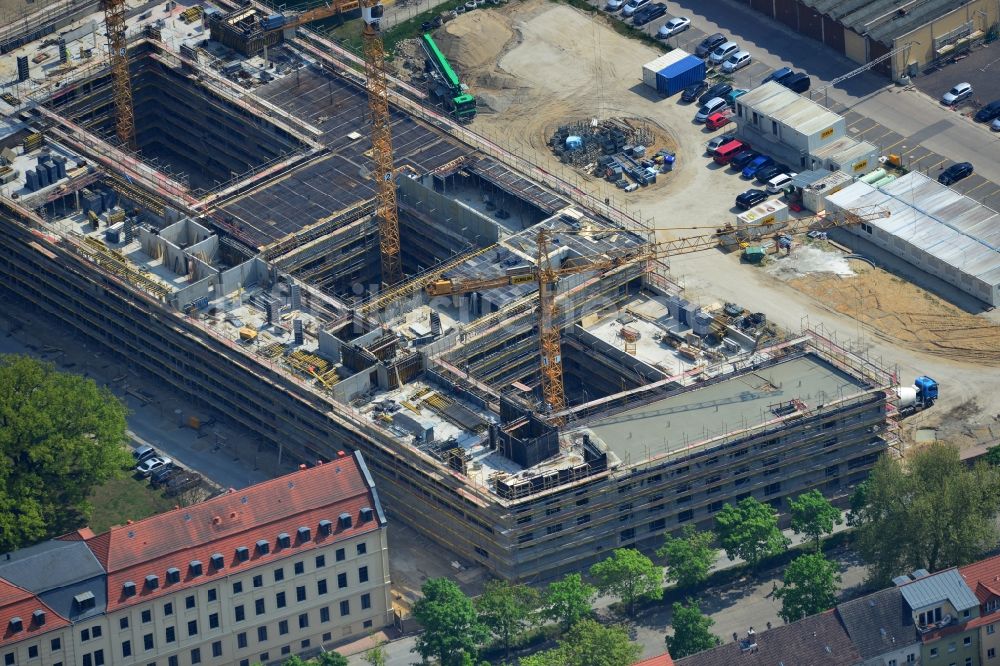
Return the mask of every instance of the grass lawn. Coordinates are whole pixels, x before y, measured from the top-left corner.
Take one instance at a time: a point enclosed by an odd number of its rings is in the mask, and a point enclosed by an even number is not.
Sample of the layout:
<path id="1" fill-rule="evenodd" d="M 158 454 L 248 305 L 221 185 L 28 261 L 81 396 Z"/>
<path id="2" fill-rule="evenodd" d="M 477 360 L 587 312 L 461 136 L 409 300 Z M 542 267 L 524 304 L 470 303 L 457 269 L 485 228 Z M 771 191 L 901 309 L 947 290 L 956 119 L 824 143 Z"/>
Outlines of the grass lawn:
<path id="1" fill-rule="evenodd" d="M 115 525 L 124 525 L 129 519 L 138 520 L 173 508 L 178 502 L 176 498 L 167 498 L 162 495 L 162 491 L 153 490 L 146 481 L 135 480 L 130 470 L 125 476 L 111 480 L 96 488 L 89 498 L 92 509 L 89 525 L 95 533 L 100 533 Z"/>

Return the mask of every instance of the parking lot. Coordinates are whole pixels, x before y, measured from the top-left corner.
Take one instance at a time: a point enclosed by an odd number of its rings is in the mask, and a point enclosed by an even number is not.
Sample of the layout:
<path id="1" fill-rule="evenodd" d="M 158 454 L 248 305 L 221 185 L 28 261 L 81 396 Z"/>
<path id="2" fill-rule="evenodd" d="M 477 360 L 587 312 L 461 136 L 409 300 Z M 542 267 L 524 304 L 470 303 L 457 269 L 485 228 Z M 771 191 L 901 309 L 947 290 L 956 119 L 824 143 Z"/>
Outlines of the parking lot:
<path id="1" fill-rule="evenodd" d="M 1000 43 L 975 48 L 965 57 L 913 78 L 913 85 L 933 99 L 938 99 L 953 86 L 960 82 L 967 82 L 972 85 L 975 93 L 970 100 L 958 107 L 957 112 L 965 114 L 972 113 L 980 106 L 1000 98 Z"/>

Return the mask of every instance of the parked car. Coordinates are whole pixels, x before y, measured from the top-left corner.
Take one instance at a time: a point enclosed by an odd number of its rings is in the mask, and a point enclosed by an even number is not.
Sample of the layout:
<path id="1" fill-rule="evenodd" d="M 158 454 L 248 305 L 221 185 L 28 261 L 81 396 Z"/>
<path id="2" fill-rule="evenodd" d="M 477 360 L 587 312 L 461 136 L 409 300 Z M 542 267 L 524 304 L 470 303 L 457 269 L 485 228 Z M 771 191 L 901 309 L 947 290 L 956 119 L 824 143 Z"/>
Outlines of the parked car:
<path id="1" fill-rule="evenodd" d="M 779 82 L 795 73 L 790 67 L 783 67 L 776 70 L 763 79 L 762 84 L 771 81 Z"/>
<path id="2" fill-rule="evenodd" d="M 772 166 L 774 164 L 774 160 L 770 156 L 764 155 L 760 155 L 749 162 L 742 170 L 742 177 L 748 179 L 753 179 L 760 168 Z"/>
<path id="3" fill-rule="evenodd" d="M 744 89 L 734 89 L 726 95 L 727 102 L 729 106 L 735 109 L 736 101 L 737 98 L 747 93 L 748 91 Z"/>
<path id="4" fill-rule="evenodd" d="M 767 182 L 766 189 L 771 194 L 779 194 L 792 184 L 792 179 L 798 174 L 794 173 L 785 173 L 779 174 L 773 177 Z"/>
<path id="5" fill-rule="evenodd" d="M 765 190 L 759 189 L 750 189 L 737 196 L 735 202 L 736 206 L 742 210 L 746 210 L 764 201 L 768 198 L 768 194 Z"/>
<path id="6" fill-rule="evenodd" d="M 739 46 L 736 42 L 728 41 L 714 48 L 709 57 L 709 61 L 715 65 L 719 65 L 727 59 L 733 54 L 740 50 Z"/>
<path id="7" fill-rule="evenodd" d="M 638 12 L 633 16 L 633 25 L 638 26 L 643 26 L 665 15 L 667 11 L 667 7 L 664 3 L 660 2 L 649 6 Z"/>
<path id="8" fill-rule="evenodd" d="M 941 103 L 947 106 L 954 106 L 973 95 L 973 88 L 969 82 L 963 82 L 956 85 L 941 97 Z"/>
<path id="9" fill-rule="evenodd" d="M 724 97 L 732 91 L 732 86 L 727 83 L 717 83 L 709 88 L 709 89 L 699 97 L 698 102 L 702 106 L 711 99 L 718 97 Z"/>
<path id="10" fill-rule="evenodd" d="M 733 157 L 730 164 L 734 171 L 741 171 L 745 166 L 760 154 L 748 148 L 742 151 Z"/>
<path id="11" fill-rule="evenodd" d="M 977 122 L 987 123 L 995 119 L 1000 118 L 1000 100 L 995 100 L 980 108 L 974 116 L 974 120 Z"/>
<path id="12" fill-rule="evenodd" d="M 157 455 L 156 449 L 149 445 L 140 445 L 132 451 L 132 454 L 136 463 L 140 463 L 152 457 Z"/>
<path id="13" fill-rule="evenodd" d="M 727 108 L 723 110 L 709 115 L 705 122 L 706 127 L 710 130 L 716 130 L 728 125 L 731 121 L 732 115 L 732 111 Z"/>
<path id="14" fill-rule="evenodd" d="M 163 486 L 167 481 L 175 475 L 182 472 L 180 469 L 171 465 L 172 466 L 163 466 L 150 474 L 150 483 L 155 487 Z"/>
<path id="15" fill-rule="evenodd" d="M 140 475 L 144 477 L 148 476 L 157 470 L 163 467 L 169 467 L 173 465 L 173 461 L 169 458 L 159 456 L 155 456 L 140 463 L 136 466 L 136 470 Z"/>
<path id="16" fill-rule="evenodd" d="M 703 58 L 708 57 L 711 52 L 718 46 L 728 41 L 724 34 L 720 33 L 715 33 L 705 38 L 696 48 L 695 55 L 698 57 Z"/>
<path id="17" fill-rule="evenodd" d="M 618 11 L 625 5 L 625 0 L 608 0 L 608 1 L 605 7 L 606 10 L 613 13 Z"/>
<path id="18" fill-rule="evenodd" d="M 733 54 L 722 63 L 721 70 L 725 73 L 732 73 L 750 64 L 751 62 L 751 55 L 748 51 L 742 50 Z"/>
<path id="19" fill-rule="evenodd" d="M 622 10 L 622 15 L 626 17 L 630 17 L 636 13 L 640 9 L 644 7 L 650 3 L 650 0 L 628 0 Z"/>
<path id="20" fill-rule="evenodd" d="M 782 165 L 776 164 L 771 164 L 758 169 L 754 175 L 755 181 L 762 185 L 765 185 L 774 177 L 788 172 L 788 168 Z"/>
<path id="21" fill-rule="evenodd" d="M 696 123 L 705 123 L 709 116 L 727 107 L 727 103 L 723 98 L 715 97 L 710 100 L 703 105 L 696 114 L 694 119 Z"/>
<path id="22" fill-rule="evenodd" d="M 791 90 L 798 93 L 806 92 L 810 88 L 811 82 L 810 78 L 807 74 L 799 72 L 801 73 L 794 73 L 782 79 L 780 83 Z"/>
<path id="23" fill-rule="evenodd" d="M 736 137 L 732 134 L 722 134 L 724 135 L 717 136 L 710 140 L 706 145 L 706 153 L 710 154 L 714 154 L 717 149 L 726 143 L 733 141 Z"/>
<path id="24" fill-rule="evenodd" d="M 952 165 L 943 171 L 938 178 L 939 182 L 946 185 L 951 185 L 971 175 L 974 171 L 973 165 L 968 162 L 960 162 Z"/>
<path id="25" fill-rule="evenodd" d="M 708 89 L 708 83 L 703 80 L 693 84 L 692 84 L 684 88 L 680 99 L 682 102 L 689 103 L 696 101 L 701 94 Z"/>
<path id="26" fill-rule="evenodd" d="M 688 29 L 691 23 L 690 19 L 685 17 L 676 17 L 671 19 L 659 28 L 656 37 L 664 39 L 674 36 Z"/>
<path id="27" fill-rule="evenodd" d="M 990 127 L 992 131 L 996 131 L 1000 132 L 1000 118 L 998 118 L 991 123 Z"/>

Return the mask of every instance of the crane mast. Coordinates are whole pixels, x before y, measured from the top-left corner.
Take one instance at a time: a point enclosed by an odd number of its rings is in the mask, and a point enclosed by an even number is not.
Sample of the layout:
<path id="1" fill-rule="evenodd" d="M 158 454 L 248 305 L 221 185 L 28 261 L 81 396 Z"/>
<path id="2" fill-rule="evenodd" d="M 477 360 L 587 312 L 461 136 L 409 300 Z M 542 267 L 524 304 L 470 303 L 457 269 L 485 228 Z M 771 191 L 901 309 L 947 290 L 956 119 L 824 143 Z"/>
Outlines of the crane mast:
<path id="1" fill-rule="evenodd" d="M 555 324 L 557 309 L 555 302 L 555 284 L 557 277 L 549 258 L 549 238 L 551 231 L 542 228 L 537 237 L 538 295 L 539 299 L 538 330 L 540 361 L 540 369 L 543 405 L 545 410 L 552 413 L 561 412 L 566 407 L 561 354 L 561 338 L 559 328 Z M 554 425 L 563 425 L 564 418 L 556 416 L 552 421 Z"/>
<path id="2" fill-rule="evenodd" d="M 371 118 L 371 134 L 377 205 L 376 215 L 378 219 L 382 281 L 387 286 L 392 286 L 402 280 L 398 213 L 395 184 L 393 178 L 393 158 L 391 128 L 391 117 L 389 109 L 387 79 L 384 67 L 384 47 L 379 28 L 379 21 L 383 12 L 382 4 L 367 0 L 361 10 L 364 23 L 363 40 L 369 110 Z"/>
<path id="3" fill-rule="evenodd" d="M 113 100 L 116 113 L 116 133 L 121 143 L 131 149 L 135 149 L 135 132 L 133 102 L 127 49 L 124 0 L 102 0 L 103 5 L 111 66 Z"/>

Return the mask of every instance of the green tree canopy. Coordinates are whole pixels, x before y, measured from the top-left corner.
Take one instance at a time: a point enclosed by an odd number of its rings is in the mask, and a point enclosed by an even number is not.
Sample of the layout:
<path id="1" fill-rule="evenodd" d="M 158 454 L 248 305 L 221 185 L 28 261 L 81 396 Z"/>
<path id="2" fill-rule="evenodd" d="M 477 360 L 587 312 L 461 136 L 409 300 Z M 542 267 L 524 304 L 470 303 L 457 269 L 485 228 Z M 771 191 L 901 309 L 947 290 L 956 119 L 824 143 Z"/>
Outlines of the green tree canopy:
<path id="1" fill-rule="evenodd" d="M 791 527 L 796 534 L 802 534 L 813 541 L 818 551 L 820 547 L 820 540 L 823 534 L 832 534 L 835 526 L 843 523 L 841 512 L 830 503 L 819 490 L 813 489 L 789 501 L 791 514 Z"/>
<path id="2" fill-rule="evenodd" d="M 296 655 L 292 655 L 294 656 L 289 657 L 282 662 L 282 666 L 306 666 L 306 662 L 302 659 Z M 345 659 L 345 664 L 347 663 Z"/>
<path id="3" fill-rule="evenodd" d="M 521 666 L 626 666 L 637 661 L 642 651 L 641 646 L 631 642 L 625 629 L 617 626 L 606 627 L 591 619 L 583 619 L 576 623 L 559 642 L 556 648 L 525 657 L 520 660 Z"/>
<path id="4" fill-rule="evenodd" d="M 94 487 L 121 473 L 133 461 L 126 448 L 126 408 L 111 392 L 80 376 L 56 372 L 54 366 L 24 356 L 0 355 L 0 552 L 6 552 L 77 528 L 86 521 L 90 510 L 87 499 Z"/>
<path id="5" fill-rule="evenodd" d="M 778 529 L 777 514 L 771 506 L 762 503 L 752 497 L 747 497 L 734 506 L 728 503 L 716 515 L 716 534 L 729 559 L 734 561 L 738 556 L 755 568 L 763 559 L 783 552 L 791 541 Z"/>
<path id="6" fill-rule="evenodd" d="M 416 639 L 416 644 L 412 651 L 417 652 L 425 661 L 436 657 L 440 666 L 461 666 L 463 653 L 472 656 L 478 655 L 478 646 L 488 637 L 488 630 L 481 623 L 472 600 L 453 582 L 445 578 L 428 579 L 422 586 L 423 597 L 414 605 L 414 617 L 425 629 Z"/>
<path id="7" fill-rule="evenodd" d="M 590 569 L 590 574 L 594 578 L 601 593 L 617 596 L 627 606 L 629 616 L 634 615 L 635 603 L 640 600 L 661 598 L 663 590 L 663 570 L 644 555 L 635 549 L 615 549 L 610 557 L 593 565 Z"/>
<path id="8" fill-rule="evenodd" d="M 336 652 L 323 652 L 318 657 L 318 663 L 322 666 L 348 666 L 348 659 L 344 656 Z"/>
<path id="9" fill-rule="evenodd" d="M 380 641 L 364 652 L 363 661 L 371 666 L 386 666 L 387 658 L 385 647 L 385 641 Z"/>
<path id="10" fill-rule="evenodd" d="M 476 601 L 480 621 L 492 632 L 498 642 L 504 649 L 505 663 L 509 663 L 511 642 L 535 621 L 535 614 L 540 602 L 540 595 L 535 589 L 522 585 L 513 585 L 503 581 L 489 581 L 482 595 Z"/>
<path id="11" fill-rule="evenodd" d="M 672 606 L 672 615 L 671 626 L 674 634 L 665 638 L 668 651 L 675 660 L 712 648 L 720 644 L 720 640 L 710 632 L 710 628 L 715 623 L 712 619 L 702 614 L 699 607 L 695 601 L 688 599 L 686 605 L 675 601 Z"/>
<path id="12" fill-rule="evenodd" d="M 919 568 L 933 571 L 970 562 L 997 543 L 998 536 L 995 519 L 1000 502 L 1000 470 L 980 462 L 970 470 L 961 462 L 957 448 L 943 443 L 936 443 L 909 451 L 905 465 L 886 455 L 876 463 L 868 480 L 858 488 L 852 500 L 851 523 L 857 527 L 857 548 L 867 563 L 872 582 L 887 584 L 893 576 Z"/>
<path id="13" fill-rule="evenodd" d="M 996 445 L 988 448 L 983 460 L 985 462 L 992 466 L 1000 466 L 1000 445 Z"/>
<path id="14" fill-rule="evenodd" d="M 710 567 L 714 563 L 717 551 L 713 544 L 714 536 L 711 532 L 697 531 L 692 525 L 686 525 L 683 529 L 681 537 L 675 538 L 666 534 L 664 545 L 656 552 L 658 557 L 665 558 L 667 566 L 666 573 L 667 580 L 674 581 L 681 587 L 688 587 L 696 585 L 707 578 Z"/>
<path id="15" fill-rule="evenodd" d="M 779 614 L 785 622 L 791 622 L 827 610 L 835 605 L 837 585 L 841 579 L 835 564 L 829 561 L 819 551 L 798 557 L 789 564 L 784 573 L 784 585 L 775 592 L 775 597 L 781 600 L 782 606 Z"/>
<path id="16" fill-rule="evenodd" d="M 547 619 L 560 623 L 565 631 L 582 619 L 590 616 L 592 612 L 592 604 L 597 594 L 597 590 L 594 586 L 584 583 L 579 572 L 566 575 L 563 579 L 549 584 L 544 597 L 543 616 Z"/>

